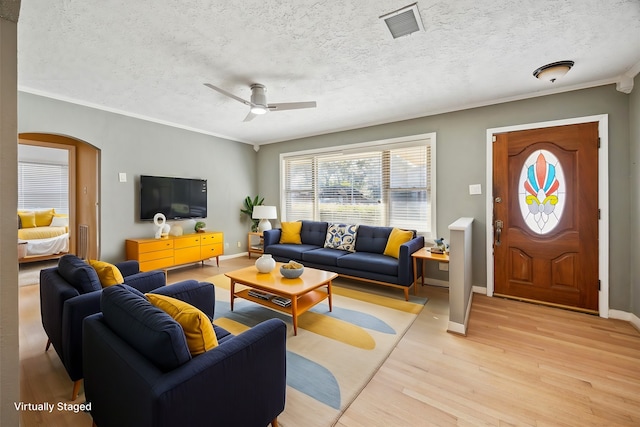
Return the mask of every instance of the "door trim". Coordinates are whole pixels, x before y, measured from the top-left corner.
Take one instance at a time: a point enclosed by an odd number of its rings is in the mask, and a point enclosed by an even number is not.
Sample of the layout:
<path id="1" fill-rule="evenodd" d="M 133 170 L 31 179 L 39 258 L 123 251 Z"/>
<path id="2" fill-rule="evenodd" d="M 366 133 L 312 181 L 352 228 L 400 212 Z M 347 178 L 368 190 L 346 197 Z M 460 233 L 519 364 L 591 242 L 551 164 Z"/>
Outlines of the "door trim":
<path id="1" fill-rule="evenodd" d="M 600 149 L 598 159 L 598 203 L 600 211 L 599 231 L 598 238 L 600 290 L 598 300 L 598 308 L 600 317 L 609 318 L 609 180 L 608 157 L 608 114 L 598 115 L 551 121 L 493 128 L 487 129 L 486 134 L 486 243 L 487 296 L 493 296 L 494 288 L 493 217 L 493 134 L 501 133 L 591 122 L 598 122 L 598 134 L 600 138 Z"/>

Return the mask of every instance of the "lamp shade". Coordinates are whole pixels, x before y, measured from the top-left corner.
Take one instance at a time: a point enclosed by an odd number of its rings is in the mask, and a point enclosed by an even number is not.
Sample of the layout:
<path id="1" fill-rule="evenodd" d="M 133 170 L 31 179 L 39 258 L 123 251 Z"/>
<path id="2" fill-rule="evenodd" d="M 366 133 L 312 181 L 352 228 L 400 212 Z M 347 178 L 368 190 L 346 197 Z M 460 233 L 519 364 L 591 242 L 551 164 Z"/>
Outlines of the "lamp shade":
<path id="1" fill-rule="evenodd" d="M 259 206 L 254 206 L 253 210 L 252 219 L 260 219 L 258 226 L 258 231 L 261 232 L 272 229 L 271 222 L 270 224 L 269 219 L 273 219 L 277 218 L 277 212 L 275 206 L 271 206 L 257 205 Z"/>
<path id="2" fill-rule="evenodd" d="M 259 206 L 254 206 L 252 216 L 253 219 L 277 219 L 277 211 L 275 206 L 271 206 L 257 205 Z"/>

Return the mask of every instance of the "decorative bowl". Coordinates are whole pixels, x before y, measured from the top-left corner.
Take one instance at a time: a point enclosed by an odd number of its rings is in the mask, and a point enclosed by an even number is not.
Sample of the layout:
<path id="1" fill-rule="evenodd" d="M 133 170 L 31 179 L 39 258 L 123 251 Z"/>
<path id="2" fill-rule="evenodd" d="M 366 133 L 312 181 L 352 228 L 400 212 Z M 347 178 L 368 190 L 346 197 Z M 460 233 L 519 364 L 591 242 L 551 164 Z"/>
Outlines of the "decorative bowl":
<path id="1" fill-rule="evenodd" d="M 285 264 L 280 267 L 280 272 L 283 277 L 292 279 L 293 278 L 298 278 L 302 274 L 304 270 L 304 266 L 300 264 L 296 263 L 292 265 L 291 263 L 289 264 Z M 296 266 L 298 268 L 292 268 Z"/>

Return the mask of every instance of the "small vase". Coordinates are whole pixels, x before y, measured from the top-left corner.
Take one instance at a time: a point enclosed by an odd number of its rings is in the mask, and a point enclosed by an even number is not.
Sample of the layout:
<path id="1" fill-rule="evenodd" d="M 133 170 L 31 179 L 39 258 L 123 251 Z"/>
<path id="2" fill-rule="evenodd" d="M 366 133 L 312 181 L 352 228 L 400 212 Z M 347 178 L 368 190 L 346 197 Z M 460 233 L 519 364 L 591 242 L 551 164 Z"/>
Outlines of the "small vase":
<path id="1" fill-rule="evenodd" d="M 275 267 L 276 263 L 271 254 L 264 254 L 256 260 L 255 265 L 257 269 L 260 273 L 268 273 L 272 271 Z"/>

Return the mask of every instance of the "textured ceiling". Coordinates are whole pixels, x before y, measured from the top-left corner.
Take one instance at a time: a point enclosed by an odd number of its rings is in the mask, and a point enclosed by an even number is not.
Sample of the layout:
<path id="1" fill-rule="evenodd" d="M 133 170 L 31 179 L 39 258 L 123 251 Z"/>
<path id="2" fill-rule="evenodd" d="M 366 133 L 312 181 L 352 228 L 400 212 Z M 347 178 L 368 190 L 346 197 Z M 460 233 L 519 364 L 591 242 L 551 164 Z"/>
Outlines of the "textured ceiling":
<path id="1" fill-rule="evenodd" d="M 18 27 L 18 77 L 20 90 L 66 100 L 249 143 L 260 144 L 428 115 L 503 101 L 616 82 L 627 81 L 640 70 L 640 0 L 491 0 L 422 0 L 417 3 L 426 31 L 393 40 L 379 16 L 406 6 L 411 1 L 269 0 L 39 0 L 22 2 Z M 202 85 L 208 82 L 249 100 L 251 82 L 266 85 L 268 102 L 317 101 L 317 109 L 275 112 L 243 122 L 249 108 Z M 577 63 L 566 76 L 553 84 L 535 79 L 531 74 L 539 65 L 567 59 Z"/>

